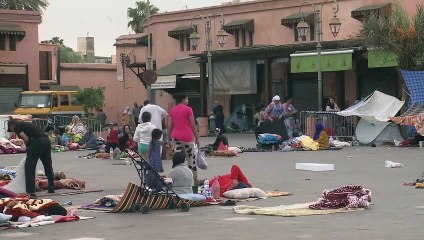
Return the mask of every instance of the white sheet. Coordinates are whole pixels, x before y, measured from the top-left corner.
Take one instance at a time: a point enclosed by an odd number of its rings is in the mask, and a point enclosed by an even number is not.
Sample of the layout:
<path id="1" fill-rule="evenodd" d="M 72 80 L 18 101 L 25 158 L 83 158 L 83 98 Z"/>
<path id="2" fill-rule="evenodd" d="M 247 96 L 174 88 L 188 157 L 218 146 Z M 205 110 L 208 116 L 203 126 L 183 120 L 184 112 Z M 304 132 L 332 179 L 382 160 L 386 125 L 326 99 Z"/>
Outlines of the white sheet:
<path id="1" fill-rule="evenodd" d="M 17 194 L 26 193 L 25 176 L 25 164 L 26 158 L 25 158 L 21 160 L 16 170 L 16 178 L 15 178 L 12 180 L 5 186 L 3 188 L 13 192 Z"/>
<path id="2" fill-rule="evenodd" d="M 395 116 L 398 111 L 400 110 L 404 103 L 404 101 L 401 101 L 396 98 L 378 91 L 375 91 L 371 96 L 363 100 L 357 104 L 337 113 L 338 115 L 345 116 L 358 116 L 365 119 L 369 122 L 373 123 L 384 122 L 388 122 L 389 118 Z"/>

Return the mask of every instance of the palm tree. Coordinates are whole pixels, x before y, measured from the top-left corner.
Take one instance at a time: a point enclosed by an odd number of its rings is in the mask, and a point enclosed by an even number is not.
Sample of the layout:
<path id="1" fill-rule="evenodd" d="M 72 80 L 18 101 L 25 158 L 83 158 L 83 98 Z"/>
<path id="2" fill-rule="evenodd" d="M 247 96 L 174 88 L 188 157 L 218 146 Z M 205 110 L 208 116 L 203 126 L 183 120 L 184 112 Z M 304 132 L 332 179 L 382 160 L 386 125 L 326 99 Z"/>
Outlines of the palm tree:
<path id="1" fill-rule="evenodd" d="M 405 10 L 399 7 L 395 9 L 392 15 L 386 18 L 372 14 L 364 20 L 362 29 L 360 31 L 356 36 L 363 45 L 369 48 L 382 49 L 380 50 L 391 52 L 397 55 L 398 59 L 398 68 L 404 70 L 418 70 L 424 63 L 424 4 L 421 3 L 417 5 L 416 11 L 413 17 L 409 18 Z"/>
<path id="2" fill-rule="evenodd" d="M 127 11 L 127 15 L 130 20 L 128 23 L 128 27 L 132 27 L 131 28 L 135 33 L 139 33 L 143 32 L 144 24 L 146 18 L 147 2 L 144 0 L 140 1 L 136 1 L 136 7 L 134 8 L 129 7 Z M 155 6 L 151 4 L 150 5 L 150 14 L 152 15 L 158 13 L 159 9 Z"/>
<path id="3" fill-rule="evenodd" d="M 4 0 L 0 1 L 0 9 L 16 10 L 20 10 L 37 11 L 41 12 L 46 9 L 49 4 L 48 0 Z"/>

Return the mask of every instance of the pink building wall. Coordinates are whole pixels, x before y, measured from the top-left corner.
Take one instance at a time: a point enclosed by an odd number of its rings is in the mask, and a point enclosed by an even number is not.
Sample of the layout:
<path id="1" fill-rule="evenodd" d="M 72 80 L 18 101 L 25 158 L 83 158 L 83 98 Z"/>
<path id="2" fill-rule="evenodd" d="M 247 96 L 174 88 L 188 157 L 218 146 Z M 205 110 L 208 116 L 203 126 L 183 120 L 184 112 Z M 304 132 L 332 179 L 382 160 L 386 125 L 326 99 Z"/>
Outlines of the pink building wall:
<path id="1" fill-rule="evenodd" d="M 28 64 L 28 78 L 29 82 L 28 84 L 29 90 L 37 90 L 40 88 L 39 73 L 39 60 L 38 43 L 39 39 L 38 30 L 38 26 L 41 20 L 39 12 L 10 10 L 0 10 L 0 23 L 18 25 L 25 31 L 25 36 L 21 41 L 17 41 L 16 51 L 0 51 L 0 62 L 7 63 L 24 63 Z M 6 49 L 8 49 L 9 42 L 6 39 Z"/>
<path id="2" fill-rule="evenodd" d="M 117 68 L 120 64 L 85 64 L 61 63 L 61 85 L 66 86 L 78 86 L 82 89 L 92 87 L 105 87 L 105 105 L 103 109 L 108 118 L 107 121 L 117 122 L 122 124 L 122 115 L 123 111 L 127 106 L 132 109 L 134 102 L 137 102 L 140 106 L 146 98 L 146 91 L 143 86 L 133 75 L 136 76 L 131 72 L 126 72 L 125 82 L 118 81 Z M 161 96 L 159 91 L 157 99 L 157 104 L 168 110 L 171 102 L 165 96 Z"/>
<path id="3" fill-rule="evenodd" d="M 215 12 L 221 12 L 224 16 L 226 24 L 234 20 L 249 19 L 254 19 L 253 45 L 277 45 L 294 44 L 294 30 L 281 25 L 281 19 L 298 12 L 302 1 L 296 0 L 264 0 L 230 5 L 222 5 L 204 8 L 162 13 L 152 16 L 151 23 L 153 58 L 156 62 L 157 70 L 172 62 L 177 58 L 186 57 L 192 54 L 200 53 L 205 51 L 205 27 L 203 21 L 199 19 L 195 20 L 201 39 L 197 50 L 181 51 L 179 41 L 168 36 L 168 31 L 178 27 L 191 25 L 193 17 L 200 14 L 205 15 Z M 385 3 L 399 4 L 408 12 L 415 12 L 415 5 L 423 0 L 398 1 L 394 0 L 340 0 L 338 16 L 342 23 L 341 30 L 336 38 L 330 33 L 329 22 L 333 15 L 333 1 L 329 1 L 323 8 L 323 41 L 342 40 L 347 39 L 359 31 L 362 23 L 351 17 L 351 11 L 364 6 Z M 141 63 L 146 62 L 147 48 L 136 43 L 137 39 L 147 34 L 146 29 L 144 33 L 120 36 L 117 40 L 116 53 L 118 59 L 121 53 L 129 54 L 131 63 Z M 132 88 L 137 89 L 137 98 L 142 100 L 147 98 L 147 93 L 135 75 L 129 69 L 125 69 L 125 81 L 128 88 L 124 92 L 132 92 Z M 213 50 L 230 49 L 236 49 L 233 35 L 229 34 L 226 44 L 223 48 L 219 46 L 215 36 L 220 27 L 219 23 L 220 17 L 213 17 L 212 27 Z M 355 89 L 355 91 L 345 91 L 346 104 L 351 104 L 356 98 L 356 74 L 349 71 L 345 73 L 346 89 Z M 156 102 L 167 110 L 173 105 L 172 97 L 162 91 L 156 91 Z M 331 89 L 337 77 L 332 73 L 325 73 L 323 77 L 331 81 L 325 82 L 327 96 L 335 96 L 335 91 Z M 215 96 L 222 103 L 228 112 L 230 107 L 230 96 Z M 301 9 L 305 12 L 314 11 L 310 5 L 306 5 Z M 122 73 L 122 66 L 118 60 L 117 68 L 118 76 Z M 312 1 L 319 4 L 325 1 Z M 304 42 L 299 40 L 299 44 Z M 309 37 L 306 42 L 310 41 Z"/>

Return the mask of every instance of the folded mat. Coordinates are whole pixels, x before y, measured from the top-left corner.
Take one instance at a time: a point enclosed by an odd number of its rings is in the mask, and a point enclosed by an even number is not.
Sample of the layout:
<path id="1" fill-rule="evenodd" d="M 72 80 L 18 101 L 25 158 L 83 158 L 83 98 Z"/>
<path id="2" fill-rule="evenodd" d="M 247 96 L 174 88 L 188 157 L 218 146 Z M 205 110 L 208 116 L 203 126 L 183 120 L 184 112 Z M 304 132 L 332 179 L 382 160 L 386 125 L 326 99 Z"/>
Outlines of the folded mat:
<path id="1" fill-rule="evenodd" d="M 258 200 L 263 199 L 274 197 L 289 196 L 294 194 L 290 192 L 284 192 L 276 190 L 272 190 L 274 191 L 267 191 L 265 192 L 266 196 L 262 198 L 253 198 L 239 199 L 225 198 L 222 199 L 226 200 L 231 200 L 237 202 L 241 202 L 254 201 Z"/>
<path id="2" fill-rule="evenodd" d="M 344 208 L 336 209 L 316 210 L 308 208 L 310 207 L 308 206 L 315 203 L 304 203 L 300 204 L 284 205 L 273 207 L 261 207 L 242 205 L 237 206 L 233 208 L 235 213 L 253 215 L 281 216 L 284 217 L 309 216 L 312 215 L 321 215 L 339 213 L 353 212 L 363 210 L 363 208 L 351 209 Z"/>

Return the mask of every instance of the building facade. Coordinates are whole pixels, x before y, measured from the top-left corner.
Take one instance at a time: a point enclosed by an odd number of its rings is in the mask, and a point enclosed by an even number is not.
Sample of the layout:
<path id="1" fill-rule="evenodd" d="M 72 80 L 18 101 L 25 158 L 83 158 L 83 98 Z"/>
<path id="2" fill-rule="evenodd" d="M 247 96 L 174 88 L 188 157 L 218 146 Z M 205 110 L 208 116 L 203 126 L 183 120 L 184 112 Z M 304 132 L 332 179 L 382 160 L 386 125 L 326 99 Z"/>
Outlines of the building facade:
<path id="1" fill-rule="evenodd" d="M 206 62 L 205 21 L 194 16 L 201 15 L 211 20 L 212 50 L 212 64 L 215 94 L 214 98 L 223 104 L 227 115 L 244 104 L 250 105 L 269 104 L 273 95 L 292 96 L 296 107 L 300 110 L 317 110 L 318 100 L 317 84 L 316 49 L 315 15 L 311 5 L 302 6 L 303 15 L 298 12 L 302 1 L 294 0 L 262 0 L 239 3 L 229 3 L 217 6 L 156 14 L 151 18 L 151 32 L 152 54 L 159 80 L 175 81 L 175 88 L 164 88 L 161 92 L 174 93 L 186 91 L 191 97 L 196 116 L 205 116 L 210 109 L 207 100 L 208 86 Z M 339 10 L 337 14 L 342 24 L 339 34 L 335 37 L 331 33 L 329 23 L 333 15 L 334 1 L 329 1 L 322 8 L 323 54 L 322 58 L 323 82 L 323 103 L 329 97 L 335 98 L 338 105 L 344 108 L 350 106 L 355 100 L 368 95 L 376 89 L 398 97 L 401 91 L 396 69 L 396 61 L 391 55 L 369 50 L 355 44 L 348 40 L 361 29 L 361 22 L 368 14 L 376 14 L 380 17 L 389 16 L 398 4 L 408 12 L 415 12 L 416 4 L 422 0 L 401 1 L 381 0 L 338 0 Z M 148 36 L 145 29 L 145 33 L 121 36 L 116 40 L 117 56 L 124 55 L 129 60 L 128 64 L 118 64 L 118 79 L 138 80 L 145 66 Z M 229 34 L 225 46 L 220 46 L 215 36 L 221 28 L 221 15 L 210 16 L 214 13 L 222 13 L 225 21 L 222 28 Z M 298 37 L 296 27 L 302 16 L 311 28 L 305 40 Z M 193 22 L 200 37 L 199 45 L 195 50 L 190 45 L 189 36 L 193 31 Z M 319 6 L 323 1 L 312 1 Z"/>
<path id="2" fill-rule="evenodd" d="M 0 113 L 9 112 L 15 109 L 15 104 L 19 97 L 20 92 L 24 90 L 36 90 L 40 88 L 39 63 L 38 26 L 41 20 L 39 12 L 8 10 L 0 10 Z"/>

